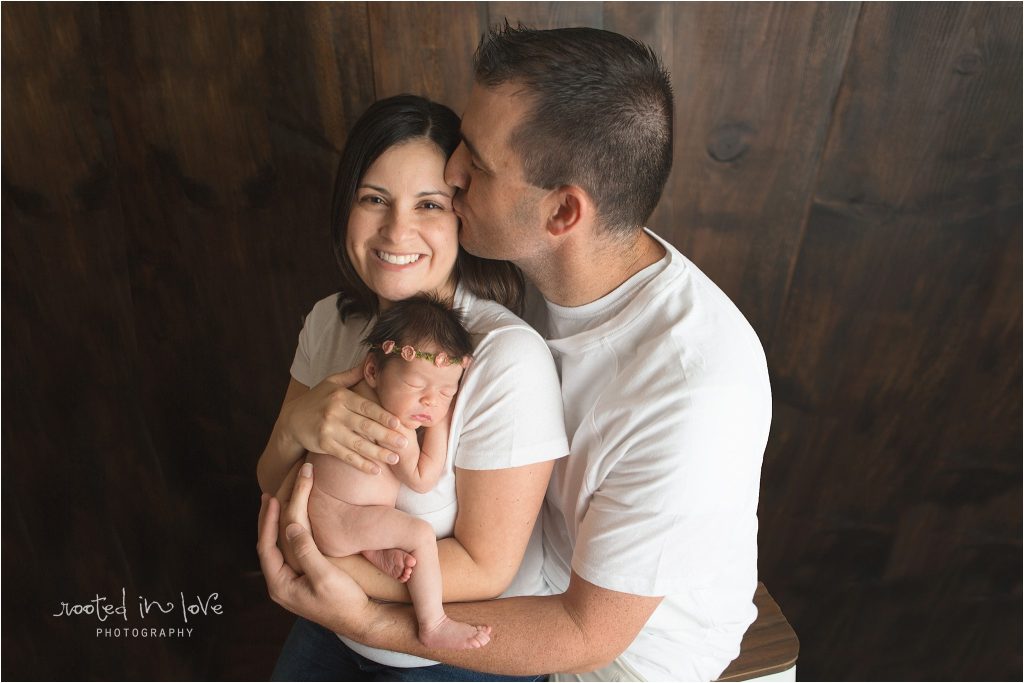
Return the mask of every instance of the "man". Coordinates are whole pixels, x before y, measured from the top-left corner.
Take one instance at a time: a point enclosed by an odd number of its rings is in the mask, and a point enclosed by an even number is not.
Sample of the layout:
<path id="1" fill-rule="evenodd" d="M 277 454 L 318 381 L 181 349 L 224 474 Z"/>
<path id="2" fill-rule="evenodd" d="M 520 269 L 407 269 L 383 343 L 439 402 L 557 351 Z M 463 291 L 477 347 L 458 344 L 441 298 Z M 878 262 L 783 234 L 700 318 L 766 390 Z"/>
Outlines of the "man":
<path id="1" fill-rule="evenodd" d="M 418 645 L 411 607 L 372 603 L 350 579 L 323 559 L 306 530 L 304 505 L 312 480 L 300 476 L 285 518 L 295 520 L 286 533 L 307 574 L 297 577 L 282 565 L 276 546 L 277 502 L 265 502 L 258 550 L 272 597 L 287 608 L 368 645 L 407 652 L 471 669 L 501 674 L 580 673 L 599 680 L 714 679 L 737 654 L 743 633 L 757 615 L 751 599 L 756 585 L 756 511 L 761 460 L 768 435 L 771 401 L 764 355 L 756 335 L 727 297 L 679 252 L 642 227 L 656 205 L 671 166 L 672 98 L 668 76 L 649 48 L 616 34 L 592 29 L 527 30 L 504 27 L 485 36 L 476 55 L 476 80 L 463 121 L 463 143 L 449 161 L 445 179 L 460 189 L 453 206 L 462 219 L 461 243 L 473 254 L 516 262 L 545 298 L 543 318 L 535 323 L 549 341 L 561 378 L 570 455 L 556 464 L 542 514 L 545 550 L 544 577 L 554 594 L 447 606 L 452 619 L 494 626 L 493 641 L 481 650 L 433 653 Z"/>

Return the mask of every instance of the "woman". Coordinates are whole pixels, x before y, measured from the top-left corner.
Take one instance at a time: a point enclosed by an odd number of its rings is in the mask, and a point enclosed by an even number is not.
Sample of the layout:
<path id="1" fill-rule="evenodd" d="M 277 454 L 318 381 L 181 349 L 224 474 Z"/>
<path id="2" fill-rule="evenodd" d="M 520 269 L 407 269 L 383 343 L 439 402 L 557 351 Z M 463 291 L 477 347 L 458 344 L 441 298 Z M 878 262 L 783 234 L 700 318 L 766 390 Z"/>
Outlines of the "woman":
<path id="1" fill-rule="evenodd" d="M 542 593 L 540 531 L 535 524 L 554 461 L 569 452 L 562 419 L 561 397 L 552 359 L 541 337 L 495 301 L 517 308 L 521 300 L 522 280 L 513 265 L 474 258 L 458 247 L 458 221 L 452 209 L 453 189 L 444 182 L 444 164 L 459 142 L 459 119 L 450 109 L 415 96 L 397 96 L 373 104 L 354 126 L 342 155 L 335 187 L 332 226 L 336 259 L 341 270 L 342 292 L 317 303 L 304 322 L 282 408 L 257 469 L 262 490 L 285 499 L 307 451 L 328 453 L 371 473 L 392 454 L 379 444 L 397 444 L 400 435 L 386 427 L 398 421 L 378 406 L 368 405 L 345 387 L 358 381 L 358 374 L 340 372 L 358 365 L 365 352 L 358 342 L 375 315 L 393 302 L 426 291 L 450 301 L 463 312 L 476 344 L 473 365 L 466 371 L 454 407 L 446 470 L 434 491 L 420 495 L 403 490 L 396 507 L 427 520 L 437 533 L 446 602 Z M 503 677 L 466 671 L 397 653 L 383 652 L 345 641 L 315 624 L 299 618 L 284 648 L 273 677 L 282 679 L 497 680 Z M 374 598 L 409 601 L 405 586 L 379 571 L 360 556 L 335 559 Z"/>

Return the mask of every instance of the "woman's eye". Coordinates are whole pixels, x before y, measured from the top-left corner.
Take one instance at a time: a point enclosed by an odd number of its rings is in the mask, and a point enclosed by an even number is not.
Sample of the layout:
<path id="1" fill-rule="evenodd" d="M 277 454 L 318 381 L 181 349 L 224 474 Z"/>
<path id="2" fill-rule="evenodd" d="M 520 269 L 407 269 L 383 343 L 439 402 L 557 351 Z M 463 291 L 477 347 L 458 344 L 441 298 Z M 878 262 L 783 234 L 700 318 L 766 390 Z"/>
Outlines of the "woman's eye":
<path id="1" fill-rule="evenodd" d="M 385 201 L 382 197 L 375 195 L 368 195 L 360 198 L 360 202 L 370 204 L 384 205 Z"/>
<path id="2" fill-rule="evenodd" d="M 435 202 L 429 201 L 421 204 L 422 208 L 431 209 L 435 209 L 444 210 L 445 207 Z"/>

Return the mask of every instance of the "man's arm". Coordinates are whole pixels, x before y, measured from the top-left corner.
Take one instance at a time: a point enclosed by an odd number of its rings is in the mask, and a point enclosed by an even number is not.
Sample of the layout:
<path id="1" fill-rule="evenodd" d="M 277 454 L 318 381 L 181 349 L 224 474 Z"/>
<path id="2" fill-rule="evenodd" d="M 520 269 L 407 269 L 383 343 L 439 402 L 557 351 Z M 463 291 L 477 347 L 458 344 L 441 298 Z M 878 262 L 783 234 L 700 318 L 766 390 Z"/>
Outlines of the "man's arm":
<path id="1" fill-rule="evenodd" d="M 286 566 L 276 545 L 278 501 L 265 498 L 261 513 L 259 553 L 270 596 L 285 608 L 368 645 L 402 651 L 467 668 L 503 674 L 526 675 L 543 673 L 591 671 L 608 663 L 628 647 L 662 599 L 658 597 L 639 596 L 600 588 L 573 574 L 567 592 L 555 596 L 510 598 L 482 602 L 445 605 L 450 617 L 469 623 L 486 623 L 492 626 L 492 641 L 485 648 L 469 651 L 429 650 L 418 643 L 416 618 L 410 606 L 373 604 L 353 580 L 322 557 L 309 534 L 305 506 L 313 479 L 300 476 L 284 519 L 298 563 L 306 573 L 299 575 Z"/>
<path id="2" fill-rule="evenodd" d="M 453 619 L 470 623 L 486 623 L 492 627 L 491 641 L 484 649 L 468 651 L 431 650 L 421 646 L 417 640 L 415 615 L 409 606 L 372 604 L 371 618 L 352 637 L 371 646 L 401 651 L 470 669 L 508 675 L 529 675 L 554 672 L 573 673 L 592 671 L 608 664 L 629 646 L 660 602 L 662 598 L 640 596 L 606 590 L 584 580 L 574 573 L 567 591 L 561 595 L 509 598 L 473 603 L 445 604 L 446 613 Z"/>

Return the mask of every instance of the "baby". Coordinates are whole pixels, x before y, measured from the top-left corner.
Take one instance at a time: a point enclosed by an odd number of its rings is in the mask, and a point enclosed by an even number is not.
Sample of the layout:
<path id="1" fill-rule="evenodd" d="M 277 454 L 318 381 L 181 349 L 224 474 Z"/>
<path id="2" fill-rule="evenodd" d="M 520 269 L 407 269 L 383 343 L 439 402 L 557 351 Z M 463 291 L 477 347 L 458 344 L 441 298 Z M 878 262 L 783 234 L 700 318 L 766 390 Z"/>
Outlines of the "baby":
<path id="1" fill-rule="evenodd" d="M 416 297 L 396 303 L 383 313 L 364 341 L 371 348 L 363 366 L 363 379 L 352 391 L 381 405 L 400 420 L 409 445 L 399 453 L 399 463 L 383 467 L 379 475 L 368 475 L 326 454 L 310 453 L 307 460 L 314 465 L 314 486 L 309 499 L 309 517 L 314 539 L 324 555 L 339 557 L 360 553 L 395 579 L 406 581 L 419 624 L 419 640 L 428 647 L 452 649 L 478 648 L 490 642 L 490 627 L 455 622 L 446 616 L 442 603 L 442 582 L 435 535 L 429 523 L 394 508 L 401 483 L 420 494 L 430 491 L 438 482 L 446 460 L 451 417 L 450 408 L 464 370 L 471 361 L 472 341 L 459 313 L 430 297 Z"/>

